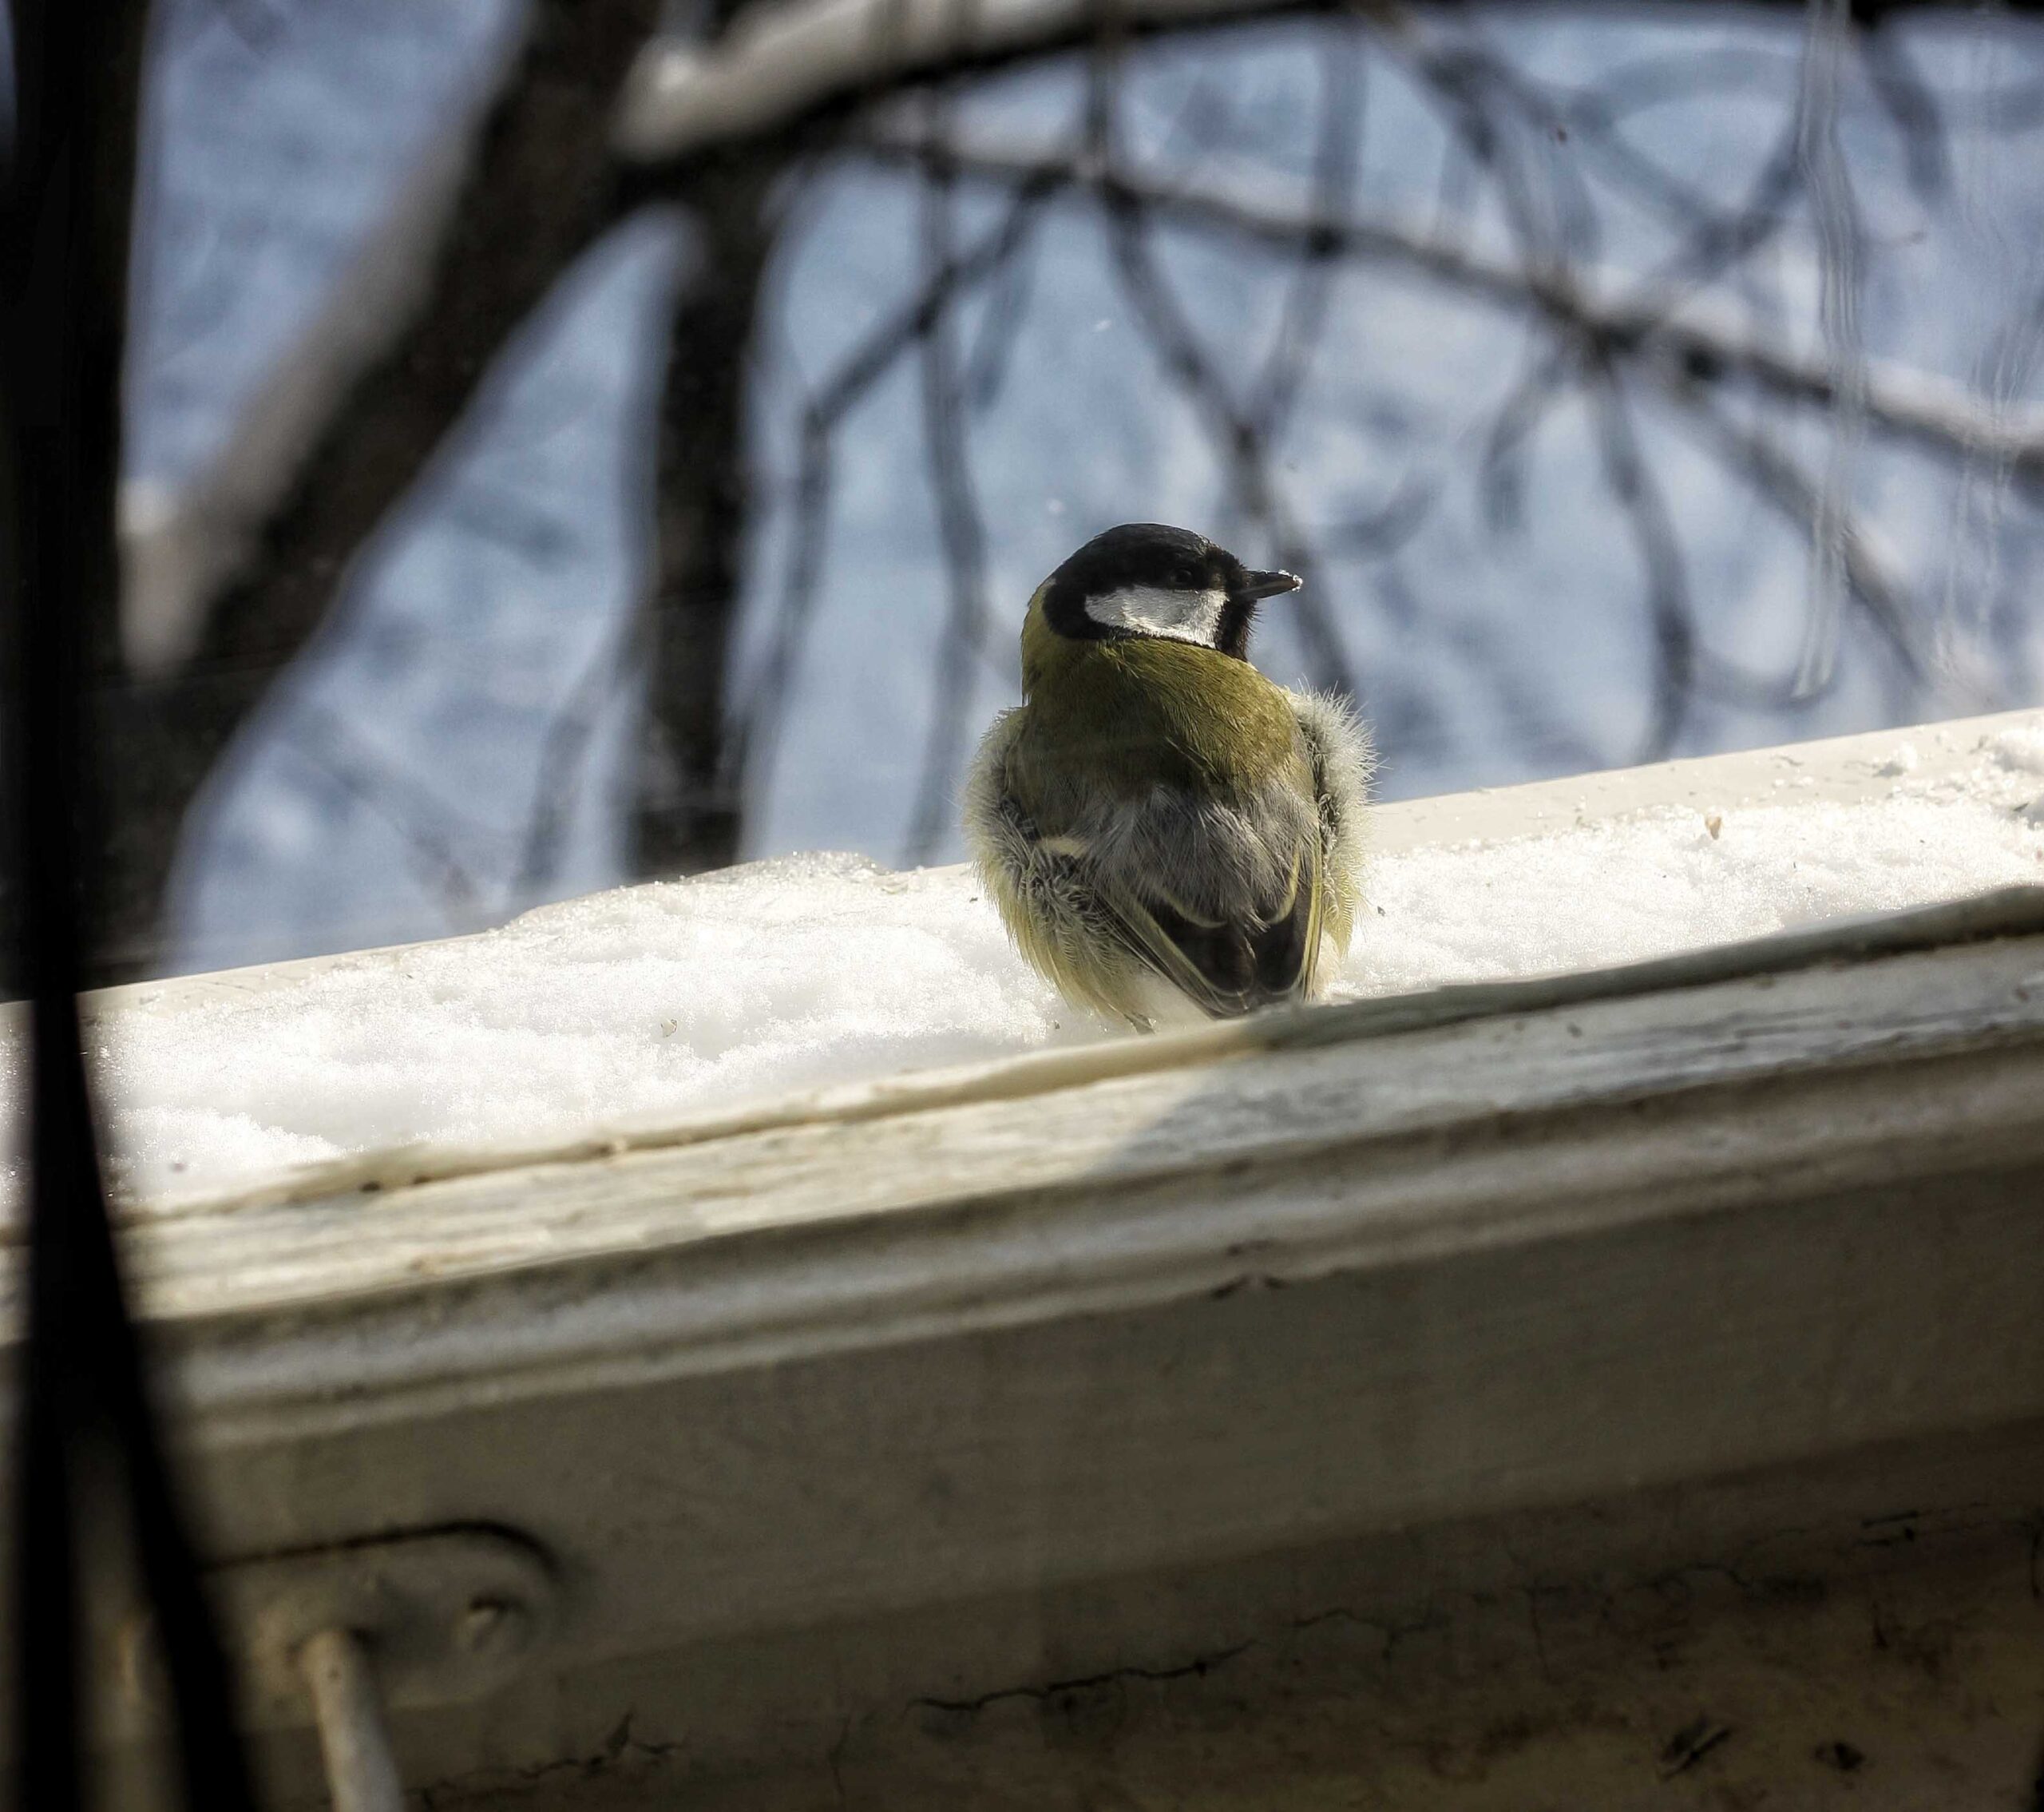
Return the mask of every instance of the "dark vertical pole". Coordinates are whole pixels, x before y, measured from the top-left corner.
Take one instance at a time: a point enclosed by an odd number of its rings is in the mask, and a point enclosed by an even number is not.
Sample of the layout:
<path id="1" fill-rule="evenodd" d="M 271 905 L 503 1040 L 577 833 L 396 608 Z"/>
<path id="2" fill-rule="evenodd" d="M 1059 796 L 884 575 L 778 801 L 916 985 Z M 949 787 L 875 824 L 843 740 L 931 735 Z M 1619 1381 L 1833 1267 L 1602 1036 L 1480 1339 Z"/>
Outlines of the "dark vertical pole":
<path id="1" fill-rule="evenodd" d="M 14 1588 L 16 1805 L 38 1812 L 71 1812 L 85 1789 L 78 1557 L 85 1441 L 105 1439 L 118 1457 L 146 1591 L 157 1616 L 172 1683 L 187 1812 L 240 1812 L 253 1804 L 230 1715 L 226 1673 L 200 1596 L 195 1564 L 172 1501 L 117 1274 L 81 1054 L 76 990 L 83 965 L 79 934 L 92 847 L 82 692 L 90 624 L 106 619 L 118 577 L 114 527 L 129 234 L 145 13 L 141 0 L 15 0 L 14 131 L 0 210 L 0 567 L 13 636 L 7 777 L 12 807 L 22 985 L 32 1001 L 28 1327 L 22 1380 Z"/>
<path id="2" fill-rule="evenodd" d="M 735 772 L 727 680 L 754 502 L 748 462 L 747 410 L 756 327 L 780 220 L 773 198 L 792 166 L 786 148 L 769 143 L 710 153 L 678 174 L 640 174 L 640 192 L 678 209 L 691 229 L 691 262 L 670 329 L 655 445 L 653 554 L 641 621 L 646 656 L 645 713 L 631 819 L 631 874 L 666 878 L 724 866 L 736 860 L 742 828 L 741 775 Z M 719 0 L 715 15 L 719 24 L 732 8 Z"/>

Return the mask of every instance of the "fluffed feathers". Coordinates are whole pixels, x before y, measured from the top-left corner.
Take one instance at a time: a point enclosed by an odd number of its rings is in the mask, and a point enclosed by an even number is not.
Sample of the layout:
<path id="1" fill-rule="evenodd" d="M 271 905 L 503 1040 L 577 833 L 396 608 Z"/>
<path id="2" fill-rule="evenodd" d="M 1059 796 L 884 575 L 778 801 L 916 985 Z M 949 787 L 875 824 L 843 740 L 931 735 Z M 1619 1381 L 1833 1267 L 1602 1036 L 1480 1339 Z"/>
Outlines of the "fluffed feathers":
<path id="1" fill-rule="evenodd" d="M 1349 700 L 1337 694 L 1286 690 L 1306 744 L 1320 818 L 1326 902 L 1322 928 L 1337 958 L 1346 955 L 1361 899 L 1361 881 L 1367 852 L 1368 803 L 1377 759 L 1369 729 Z"/>
<path id="2" fill-rule="evenodd" d="M 1100 790 L 1071 812 L 1028 759 L 1028 706 L 1001 714 L 988 733 L 972 767 L 965 800 L 965 826 L 976 866 L 1021 954 L 1068 997 L 1146 1029 L 1178 1001 L 1212 1017 L 1230 1017 L 1272 1003 L 1314 997 L 1329 959 L 1346 953 L 1359 903 L 1367 795 L 1373 759 L 1366 733 L 1350 708 L 1335 698 L 1275 689 L 1295 720 L 1301 761 L 1266 784 L 1218 796 L 1159 782 L 1135 795 Z"/>

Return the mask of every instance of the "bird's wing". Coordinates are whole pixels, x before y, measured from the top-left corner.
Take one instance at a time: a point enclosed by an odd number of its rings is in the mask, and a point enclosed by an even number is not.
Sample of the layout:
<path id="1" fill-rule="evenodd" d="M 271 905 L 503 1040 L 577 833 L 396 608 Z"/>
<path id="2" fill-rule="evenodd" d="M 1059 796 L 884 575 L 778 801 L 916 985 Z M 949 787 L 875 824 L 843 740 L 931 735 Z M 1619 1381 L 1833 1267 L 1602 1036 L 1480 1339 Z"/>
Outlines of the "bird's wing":
<path id="1" fill-rule="evenodd" d="M 1100 897 L 1137 957 L 1213 1017 L 1234 1017 L 1266 1005 L 1310 994 L 1321 939 L 1321 843 L 1309 819 L 1293 830 L 1288 865 L 1273 870 L 1282 884 L 1224 906 L 1194 906 L 1159 870 L 1135 871 L 1125 864 L 1099 863 L 1091 872 Z"/>
<path id="2" fill-rule="evenodd" d="M 1061 821 L 1014 754 L 1023 723 L 1019 711 L 998 720 L 984 742 L 966 787 L 965 826 L 981 872 L 1024 955 L 1067 994 L 1147 1026 L 1148 1011 L 1137 977 L 1155 974 L 1207 1015 L 1222 1018 L 1310 993 L 1323 934 L 1325 853 L 1314 814 L 1290 787 L 1276 787 L 1262 804 L 1217 817 L 1184 790 L 1162 786 Z"/>
<path id="3" fill-rule="evenodd" d="M 1022 711 L 1011 711 L 996 719 L 972 767 L 965 794 L 965 827 L 979 870 L 1012 938 L 1027 960 L 1067 996 L 1147 1029 L 1151 1022 L 1131 980 L 1152 966 L 1125 922 L 1103 899 L 1086 843 L 1040 824 L 1040 803 L 1010 762 L 1024 720 Z"/>

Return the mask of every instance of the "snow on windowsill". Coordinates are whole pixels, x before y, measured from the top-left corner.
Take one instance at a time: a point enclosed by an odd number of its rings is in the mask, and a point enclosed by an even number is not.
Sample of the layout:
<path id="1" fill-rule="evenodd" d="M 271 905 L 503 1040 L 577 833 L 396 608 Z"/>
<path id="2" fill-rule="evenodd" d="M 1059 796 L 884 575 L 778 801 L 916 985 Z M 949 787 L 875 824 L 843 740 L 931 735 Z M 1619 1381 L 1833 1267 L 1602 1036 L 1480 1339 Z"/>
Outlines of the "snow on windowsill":
<path id="1" fill-rule="evenodd" d="M 858 858 L 822 854 L 766 862 L 691 881 L 632 886 L 547 907 L 474 938 L 112 992 L 87 1016 L 120 1188 L 130 1199 L 183 1199 L 244 1189 L 299 1168 L 403 1145 L 520 1146 L 705 1113 L 806 1089 L 1126 1036 L 1070 1010 L 1011 953 L 992 910 L 964 868 L 891 874 Z M 1348 999 L 1613 965 L 1854 914 L 1923 905 L 2044 877 L 2044 712 L 1385 807 L 1364 920 L 1332 996 Z M 10 1045 L 5 1086 L 18 1094 L 21 1057 Z M 1477 821 L 1489 834 L 1428 840 Z"/>

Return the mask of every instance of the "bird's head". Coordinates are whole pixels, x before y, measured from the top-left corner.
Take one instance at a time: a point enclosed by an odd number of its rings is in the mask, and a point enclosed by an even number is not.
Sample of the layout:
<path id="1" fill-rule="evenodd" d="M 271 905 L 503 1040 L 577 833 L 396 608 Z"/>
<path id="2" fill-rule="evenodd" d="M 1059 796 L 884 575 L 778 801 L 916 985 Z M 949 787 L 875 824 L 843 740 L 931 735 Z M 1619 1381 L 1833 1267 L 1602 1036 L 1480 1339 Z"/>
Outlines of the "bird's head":
<path id="1" fill-rule="evenodd" d="M 1124 524 L 1098 534 L 1070 556 L 1046 581 L 1036 599 L 1044 627 L 1056 636 L 1084 642 L 1141 637 L 1189 643 L 1246 660 L 1249 632 L 1259 602 L 1299 587 L 1300 578 L 1288 572 L 1249 569 L 1232 554 L 1195 533 L 1162 524 Z"/>

